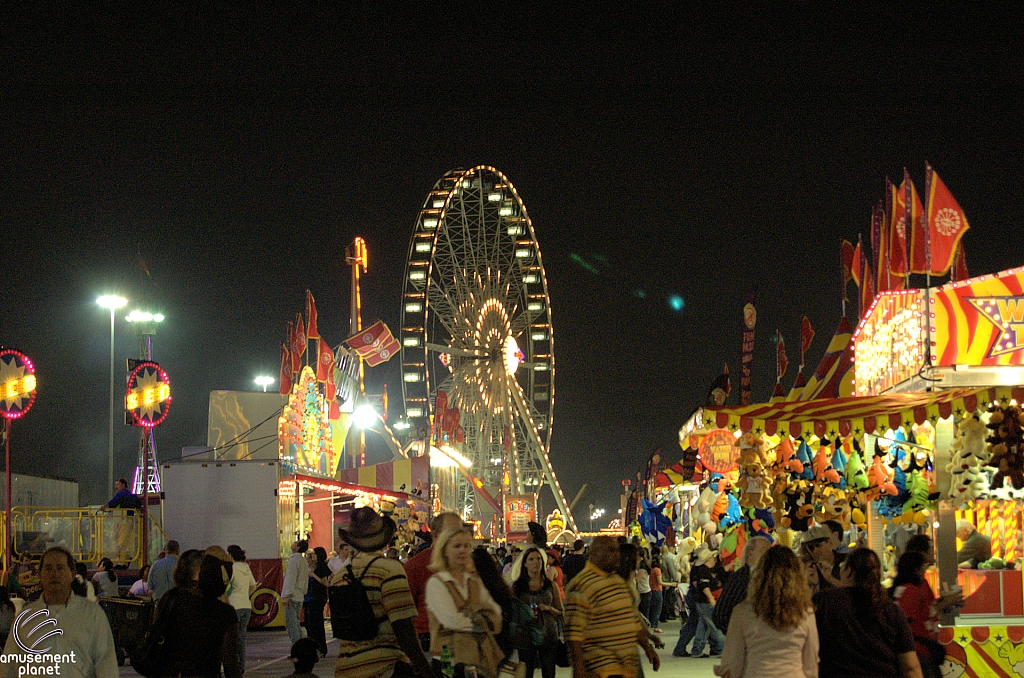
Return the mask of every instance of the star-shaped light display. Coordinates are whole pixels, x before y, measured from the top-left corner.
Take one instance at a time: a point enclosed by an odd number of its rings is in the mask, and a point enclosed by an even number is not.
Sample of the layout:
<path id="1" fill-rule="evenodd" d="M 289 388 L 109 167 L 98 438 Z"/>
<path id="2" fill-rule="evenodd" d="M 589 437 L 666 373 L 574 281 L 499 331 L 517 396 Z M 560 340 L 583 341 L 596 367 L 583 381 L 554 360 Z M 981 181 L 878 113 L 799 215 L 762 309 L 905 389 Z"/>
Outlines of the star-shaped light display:
<path id="1" fill-rule="evenodd" d="M 34 371 L 34 367 L 29 359 L 18 351 L 9 349 L 0 353 L 0 415 L 9 419 L 19 418 L 29 410 L 34 400 L 36 389 L 36 379 Z"/>
<path id="2" fill-rule="evenodd" d="M 158 426 L 166 417 L 171 401 L 169 380 L 166 372 L 154 363 L 149 362 L 138 365 L 129 375 L 126 399 L 126 408 L 130 413 L 136 425 L 150 427 Z"/>

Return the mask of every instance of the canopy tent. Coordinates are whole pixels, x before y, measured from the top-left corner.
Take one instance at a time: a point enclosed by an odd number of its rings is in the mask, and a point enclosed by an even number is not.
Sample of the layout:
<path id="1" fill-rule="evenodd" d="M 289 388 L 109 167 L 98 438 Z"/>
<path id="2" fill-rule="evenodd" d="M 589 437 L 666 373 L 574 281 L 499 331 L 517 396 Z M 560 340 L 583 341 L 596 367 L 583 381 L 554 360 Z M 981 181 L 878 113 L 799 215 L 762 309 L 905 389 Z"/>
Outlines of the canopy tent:
<path id="1" fill-rule="evenodd" d="M 703 418 L 706 425 L 712 422 L 720 428 L 773 435 L 788 432 L 792 437 L 815 435 L 822 437 L 848 436 L 922 423 L 974 411 L 996 400 L 1010 400 L 1024 401 L 1024 387 L 995 387 L 991 388 L 963 388 L 921 393 L 900 393 L 861 397 L 834 398 L 805 401 L 786 401 L 735 407 L 704 408 Z"/>

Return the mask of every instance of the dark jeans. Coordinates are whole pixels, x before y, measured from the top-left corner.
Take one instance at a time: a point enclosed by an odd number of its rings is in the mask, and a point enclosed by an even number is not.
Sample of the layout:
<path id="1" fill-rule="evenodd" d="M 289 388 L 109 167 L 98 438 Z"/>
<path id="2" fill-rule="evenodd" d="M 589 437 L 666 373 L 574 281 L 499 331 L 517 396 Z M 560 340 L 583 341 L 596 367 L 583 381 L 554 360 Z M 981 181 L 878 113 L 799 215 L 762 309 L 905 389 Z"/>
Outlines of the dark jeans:
<path id="1" fill-rule="evenodd" d="M 663 592 L 663 604 L 661 617 L 660 621 L 668 621 L 676 616 L 677 589 L 674 587 L 666 587 Z"/>
<path id="2" fill-rule="evenodd" d="M 644 619 L 648 619 L 651 600 L 651 592 L 640 593 L 639 605 L 638 606 L 640 614 Z"/>
<path id="3" fill-rule="evenodd" d="M 648 619 L 652 628 L 659 628 L 663 602 L 663 591 L 652 591 L 651 594 L 649 611 L 648 612 Z"/>
<path id="4" fill-rule="evenodd" d="M 693 640 L 693 645 L 690 655 L 695 656 L 701 656 L 706 642 L 710 639 L 711 645 L 711 654 L 720 655 L 724 645 L 724 635 L 714 625 L 710 619 L 714 608 L 707 602 L 695 602 L 691 607 L 686 623 L 680 631 L 680 635 L 673 653 L 674 656 L 682 656 L 687 653 L 686 646 Z"/>
<path id="5" fill-rule="evenodd" d="M 326 601 L 311 601 L 313 602 L 303 604 L 304 612 L 305 625 L 308 637 L 316 642 L 318 649 L 325 654 L 327 653 L 327 647 L 325 631 L 325 624 L 323 612 Z"/>
<path id="6" fill-rule="evenodd" d="M 535 669 L 539 664 L 541 671 L 541 678 L 554 678 L 556 671 L 556 645 L 550 644 L 525 649 L 519 648 L 519 657 L 526 665 L 526 669 L 525 678 L 533 678 Z"/>

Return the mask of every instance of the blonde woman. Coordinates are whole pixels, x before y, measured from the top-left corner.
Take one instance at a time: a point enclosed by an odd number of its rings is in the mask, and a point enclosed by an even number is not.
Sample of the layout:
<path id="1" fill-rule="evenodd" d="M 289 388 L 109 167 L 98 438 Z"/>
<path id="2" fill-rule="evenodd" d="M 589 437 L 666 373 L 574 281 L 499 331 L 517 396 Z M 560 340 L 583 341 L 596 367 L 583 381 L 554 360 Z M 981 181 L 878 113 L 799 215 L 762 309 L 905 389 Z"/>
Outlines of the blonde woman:
<path id="1" fill-rule="evenodd" d="M 806 568 L 796 554 L 788 548 L 777 545 L 768 549 L 752 573 L 746 600 L 735 607 L 731 617 L 720 666 L 716 667 L 716 675 L 732 678 L 789 678 L 794 677 L 817 678 L 819 641 L 815 617 L 806 578 Z"/>
<path id="2" fill-rule="evenodd" d="M 437 661 L 446 645 L 454 657 L 454 663 L 475 666 L 483 678 L 496 678 L 499 666 L 504 657 L 495 637 L 501 630 L 502 612 L 476 573 L 471 558 L 472 534 L 469 529 L 461 527 L 444 531 L 434 539 L 429 569 L 435 573 L 427 582 L 424 595 L 430 626 L 430 655 Z"/>

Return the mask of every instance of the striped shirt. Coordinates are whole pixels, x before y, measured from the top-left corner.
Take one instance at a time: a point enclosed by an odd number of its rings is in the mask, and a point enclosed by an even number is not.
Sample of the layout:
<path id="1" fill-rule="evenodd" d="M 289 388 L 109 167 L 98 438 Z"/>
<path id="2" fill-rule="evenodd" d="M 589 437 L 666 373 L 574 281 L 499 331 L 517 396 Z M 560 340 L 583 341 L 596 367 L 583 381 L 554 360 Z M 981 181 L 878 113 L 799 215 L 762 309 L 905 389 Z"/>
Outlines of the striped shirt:
<path id="1" fill-rule="evenodd" d="M 607 574 L 589 562 L 582 571 L 572 579 L 566 592 L 564 634 L 567 642 L 581 642 L 583 646 L 583 658 L 588 674 L 595 674 L 601 678 L 613 675 L 635 678 L 638 668 L 637 642 L 641 627 L 633 599 L 625 582 L 616 574 Z"/>
<path id="2" fill-rule="evenodd" d="M 416 618 L 417 611 L 410 592 L 404 569 L 399 561 L 380 557 L 367 569 L 368 564 L 382 553 L 356 553 L 352 560 L 352 568 L 356 576 L 360 577 L 378 621 L 378 633 L 374 639 L 367 641 L 351 641 L 339 639 L 338 658 L 334 673 L 337 678 L 390 678 L 396 661 L 410 662 L 399 646 L 391 625 L 393 621 Z M 341 579 L 346 570 L 332 575 L 331 584 Z"/>

